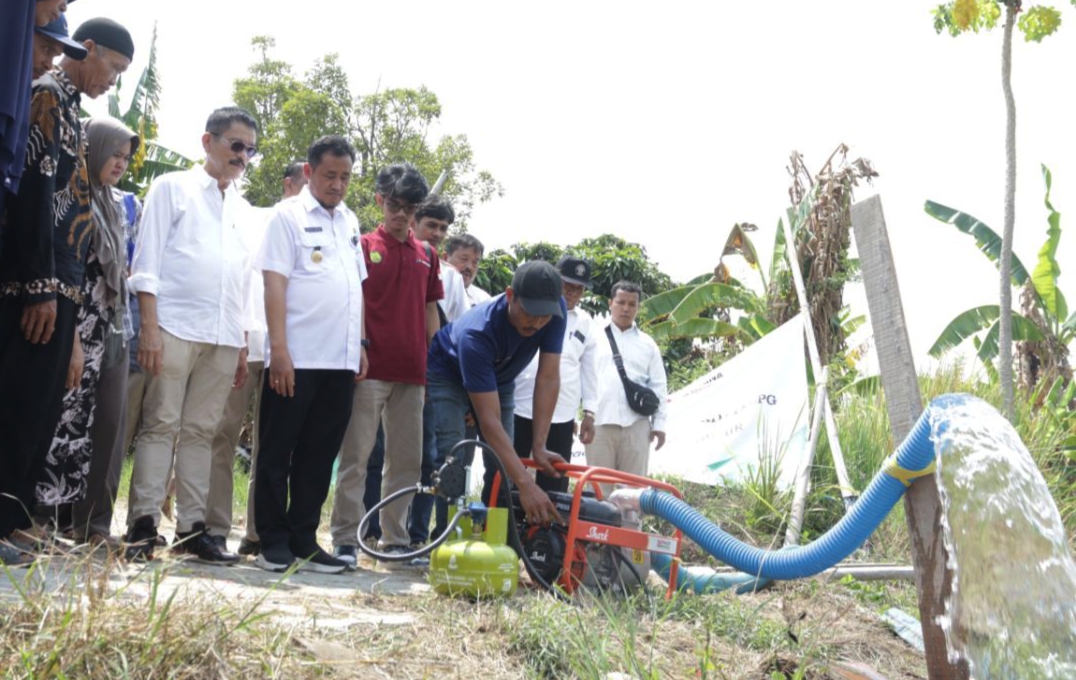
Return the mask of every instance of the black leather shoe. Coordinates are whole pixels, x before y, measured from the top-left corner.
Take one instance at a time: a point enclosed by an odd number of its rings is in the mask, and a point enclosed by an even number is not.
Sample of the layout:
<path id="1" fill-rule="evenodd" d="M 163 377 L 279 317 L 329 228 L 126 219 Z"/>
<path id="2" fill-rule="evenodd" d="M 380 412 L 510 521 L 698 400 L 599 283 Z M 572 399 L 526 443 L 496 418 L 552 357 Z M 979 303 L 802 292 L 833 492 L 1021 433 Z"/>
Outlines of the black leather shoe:
<path id="1" fill-rule="evenodd" d="M 126 545 L 124 552 L 125 559 L 129 561 L 151 561 L 154 557 L 153 551 L 158 539 L 157 529 L 151 516 L 143 516 L 138 518 L 130 528 L 124 538 Z"/>
<path id="2" fill-rule="evenodd" d="M 203 563 L 228 566 L 239 561 L 239 556 L 221 548 L 211 535 L 207 532 L 204 522 L 194 522 L 191 532 L 177 532 L 172 547 L 173 552 L 192 556 L 195 560 Z"/>

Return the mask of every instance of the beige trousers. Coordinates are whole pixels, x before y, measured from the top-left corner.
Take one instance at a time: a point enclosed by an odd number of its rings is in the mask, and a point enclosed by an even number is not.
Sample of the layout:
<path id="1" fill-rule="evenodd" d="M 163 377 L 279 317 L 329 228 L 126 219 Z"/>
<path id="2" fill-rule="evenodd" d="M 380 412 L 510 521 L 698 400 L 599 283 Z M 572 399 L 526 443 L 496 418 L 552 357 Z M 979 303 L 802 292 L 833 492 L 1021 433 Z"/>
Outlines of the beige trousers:
<path id="1" fill-rule="evenodd" d="M 131 372 L 128 377 L 127 423 L 124 444 L 124 451 L 128 453 L 141 425 L 142 407 L 146 383 L 146 373 L 141 372 Z"/>
<path id="2" fill-rule="evenodd" d="M 383 421 L 385 440 L 385 461 L 382 486 L 382 498 L 403 488 L 414 486 L 420 481 L 422 452 L 422 416 L 425 388 L 421 385 L 367 379 L 356 385 L 352 413 L 342 446 L 331 523 L 333 546 L 357 545 L 359 523 L 366 510 L 363 504 L 368 459 L 375 443 L 378 424 Z M 407 521 L 411 497 L 407 496 L 382 509 L 379 516 L 382 532 L 380 546 L 407 546 L 410 542 Z"/>
<path id="3" fill-rule="evenodd" d="M 211 447 L 234 377 L 240 348 L 181 340 L 162 329 L 163 359 L 159 376 L 147 376 L 141 423 L 135 450 L 128 521 L 128 527 L 142 516 L 150 516 L 158 525 L 161 505 L 166 495 L 170 469 L 173 463 L 173 443 L 175 447 L 174 471 L 176 480 L 177 532 L 189 532 L 195 522 L 204 522 L 211 470 Z"/>
<path id="4" fill-rule="evenodd" d="M 231 531 L 233 503 L 233 479 L 235 455 L 242 428 L 253 402 L 253 435 L 252 462 L 247 507 L 247 535 L 256 540 L 253 525 L 253 481 L 254 477 L 253 459 L 257 454 L 257 435 L 259 420 L 258 416 L 264 361 L 248 362 L 248 376 L 242 387 L 231 390 L 224 408 L 224 412 L 212 442 L 212 462 L 205 520 L 209 532 L 213 535 L 227 537 Z"/>
<path id="5" fill-rule="evenodd" d="M 597 425 L 593 441 L 585 447 L 587 465 L 606 468 L 643 476 L 647 475 L 650 446 L 650 422 L 648 418 L 641 418 L 627 428 L 617 425 Z M 607 497 L 613 489 L 611 484 L 601 484 L 603 495 Z"/>

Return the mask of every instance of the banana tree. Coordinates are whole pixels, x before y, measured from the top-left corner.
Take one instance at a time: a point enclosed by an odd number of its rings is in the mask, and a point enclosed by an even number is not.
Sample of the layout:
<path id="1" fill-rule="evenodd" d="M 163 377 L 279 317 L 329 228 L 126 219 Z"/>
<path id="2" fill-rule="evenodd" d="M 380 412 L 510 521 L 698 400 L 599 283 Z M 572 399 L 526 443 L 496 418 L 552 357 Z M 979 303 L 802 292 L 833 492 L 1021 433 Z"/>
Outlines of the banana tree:
<path id="1" fill-rule="evenodd" d="M 766 278 L 759 268 L 756 248 L 747 234 L 758 229 L 753 224 L 734 224 L 730 231 L 714 272 L 697 277 L 686 284 L 644 300 L 638 321 L 657 342 L 680 339 L 716 340 L 720 338 L 738 341 L 746 346 L 775 328 L 764 316 L 766 305 L 762 298 L 732 276 L 725 262 L 726 256 L 738 256 L 759 273 L 765 291 Z M 742 312 L 734 323 L 730 309 Z"/>
<path id="2" fill-rule="evenodd" d="M 153 180 L 160 175 L 189 168 L 193 165 L 193 161 L 176 152 L 157 143 L 157 124 L 155 115 L 159 108 L 161 85 L 156 59 L 157 30 L 155 26 L 147 64 L 140 76 L 126 112 L 121 112 L 120 101 L 121 80 L 109 96 L 108 103 L 109 115 L 120 120 L 140 136 L 142 143 L 132 159 L 128 172 L 118 186 L 121 190 L 143 195 Z"/>
<path id="3" fill-rule="evenodd" d="M 1052 174 L 1044 164 L 1042 172 L 1046 188 L 1045 203 L 1048 213 L 1047 240 L 1040 250 L 1035 269 L 1030 273 L 1014 253 L 1010 260 L 1011 284 L 1023 288 L 1021 312 L 1011 312 L 1013 340 L 1021 343 L 1021 373 L 1025 386 L 1031 388 L 1042 378 L 1072 378 L 1067 358 L 1069 344 L 1076 339 L 1076 314 L 1069 316 L 1066 299 L 1057 285 L 1060 269 L 1056 257 L 1060 234 L 1060 214 L 1053 208 L 1050 198 Z M 931 356 L 939 358 L 947 351 L 961 345 L 970 337 L 974 341 L 977 355 L 993 380 L 1000 375 L 994 364 L 1000 353 L 1000 320 L 1002 312 L 1000 305 L 986 305 L 967 310 L 953 319 L 941 333 L 929 351 Z M 981 252 L 998 266 L 1002 256 L 1002 239 L 993 229 L 971 215 L 928 200 L 924 206 L 927 214 L 972 236 Z"/>

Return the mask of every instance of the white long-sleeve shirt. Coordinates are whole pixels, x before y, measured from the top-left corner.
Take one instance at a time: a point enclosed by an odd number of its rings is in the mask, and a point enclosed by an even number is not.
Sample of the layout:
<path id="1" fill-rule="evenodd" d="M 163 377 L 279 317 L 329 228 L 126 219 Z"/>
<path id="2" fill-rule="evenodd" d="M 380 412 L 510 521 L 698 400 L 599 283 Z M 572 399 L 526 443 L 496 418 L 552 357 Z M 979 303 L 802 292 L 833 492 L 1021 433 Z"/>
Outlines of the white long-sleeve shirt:
<path id="1" fill-rule="evenodd" d="M 444 298 L 438 302 L 444 312 L 449 323 L 453 322 L 465 313 L 472 306 L 467 297 L 465 290 L 465 285 L 461 274 L 451 265 L 442 260 L 440 271 L 441 279 L 444 292 Z"/>
<path id="2" fill-rule="evenodd" d="M 250 278 L 248 271 L 251 254 L 240 235 L 238 224 L 250 207 L 232 182 L 222 194 L 215 179 L 201 166 L 184 171 L 167 174 L 154 181 L 146 197 L 129 283 L 131 291 L 153 294 L 157 299 L 157 315 L 160 326 L 174 336 L 189 341 L 241 348 L 246 344 L 244 332 L 248 323 L 246 309 Z"/>
<path id="3" fill-rule="evenodd" d="M 659 349 L 653 340 L 634 325 L 626 331 L 621 331 L 615 324 L 610 323 L 628 378 L 653 390 L 659 398 L 661 404 L 658 410 L 652 417 L 652 430 L 664 431 L 667 414 L 667 379 Z M 612 349 L 604 328 L 598 328 L 596 363 L 598 394 L 595 425 L 619 425 L 625 428 L 646 417 L 632 410 L 628 404 L 624 387 L 613 359 Z"/>
<path id="4" fill-rule="evenodd" d="M 574 421 L 581 402 L 584 410 L 594 411 L 597 403 L 597 379 L 595 358 L 597 350 L 599 327 L 586 312 L 577 307 L 568 311 L 564 341 L 560 362 L 560 390 L 551 423 L 557 424 Z M 536 355 L 526 369 L 517 377 L 515 385 L 515 414 L 528 419 L 533 419 L 533 397 L 540 356 Z"/>
<path id="5" fill-rule="evenodd" d="M 270 219 L 273 213 L 273 208 L 252 208 L 247 216 L 240 221 L 240 235 L 251 254 L 251 263 L 247 270 L 250 278 L 246 309 L 248 314 L 246 329 L 248 333 L 248 362 L 264 362 L 266 357 L 267 325 L 264 300 L 264 277 L 256 262 L 258 253 L 260 253 Z"/>
<path id="6" fill-rule="evenodd" d="M 465 288 L 465 294 L 469 304 L 468 309 L 488 300 L 492 297 L 489 293 L 482 289 L 472 283 L 472 285 Z"/>

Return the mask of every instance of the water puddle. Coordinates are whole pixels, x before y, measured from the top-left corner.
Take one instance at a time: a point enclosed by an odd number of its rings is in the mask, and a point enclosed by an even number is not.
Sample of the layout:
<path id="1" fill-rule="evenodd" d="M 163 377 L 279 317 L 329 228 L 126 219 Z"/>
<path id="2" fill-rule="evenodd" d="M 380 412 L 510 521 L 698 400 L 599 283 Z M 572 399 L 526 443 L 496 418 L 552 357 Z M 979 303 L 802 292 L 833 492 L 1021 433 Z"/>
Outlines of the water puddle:
<path id="1" fill-rule="evenodd" d="M 953 591 L 941 623 L 946 632 L 951 659 L 966 658 L 973 678 L 1076 679 L 1076 568 L 1068 547 L 1063 523 L 1041 473 L 1011 425 L 987 403 L 970 397 L 963 405 L 932 407 L 931 420 L 938 461 L 938 481 L 944 509 L 943 524 L 953 577 Z"/>

